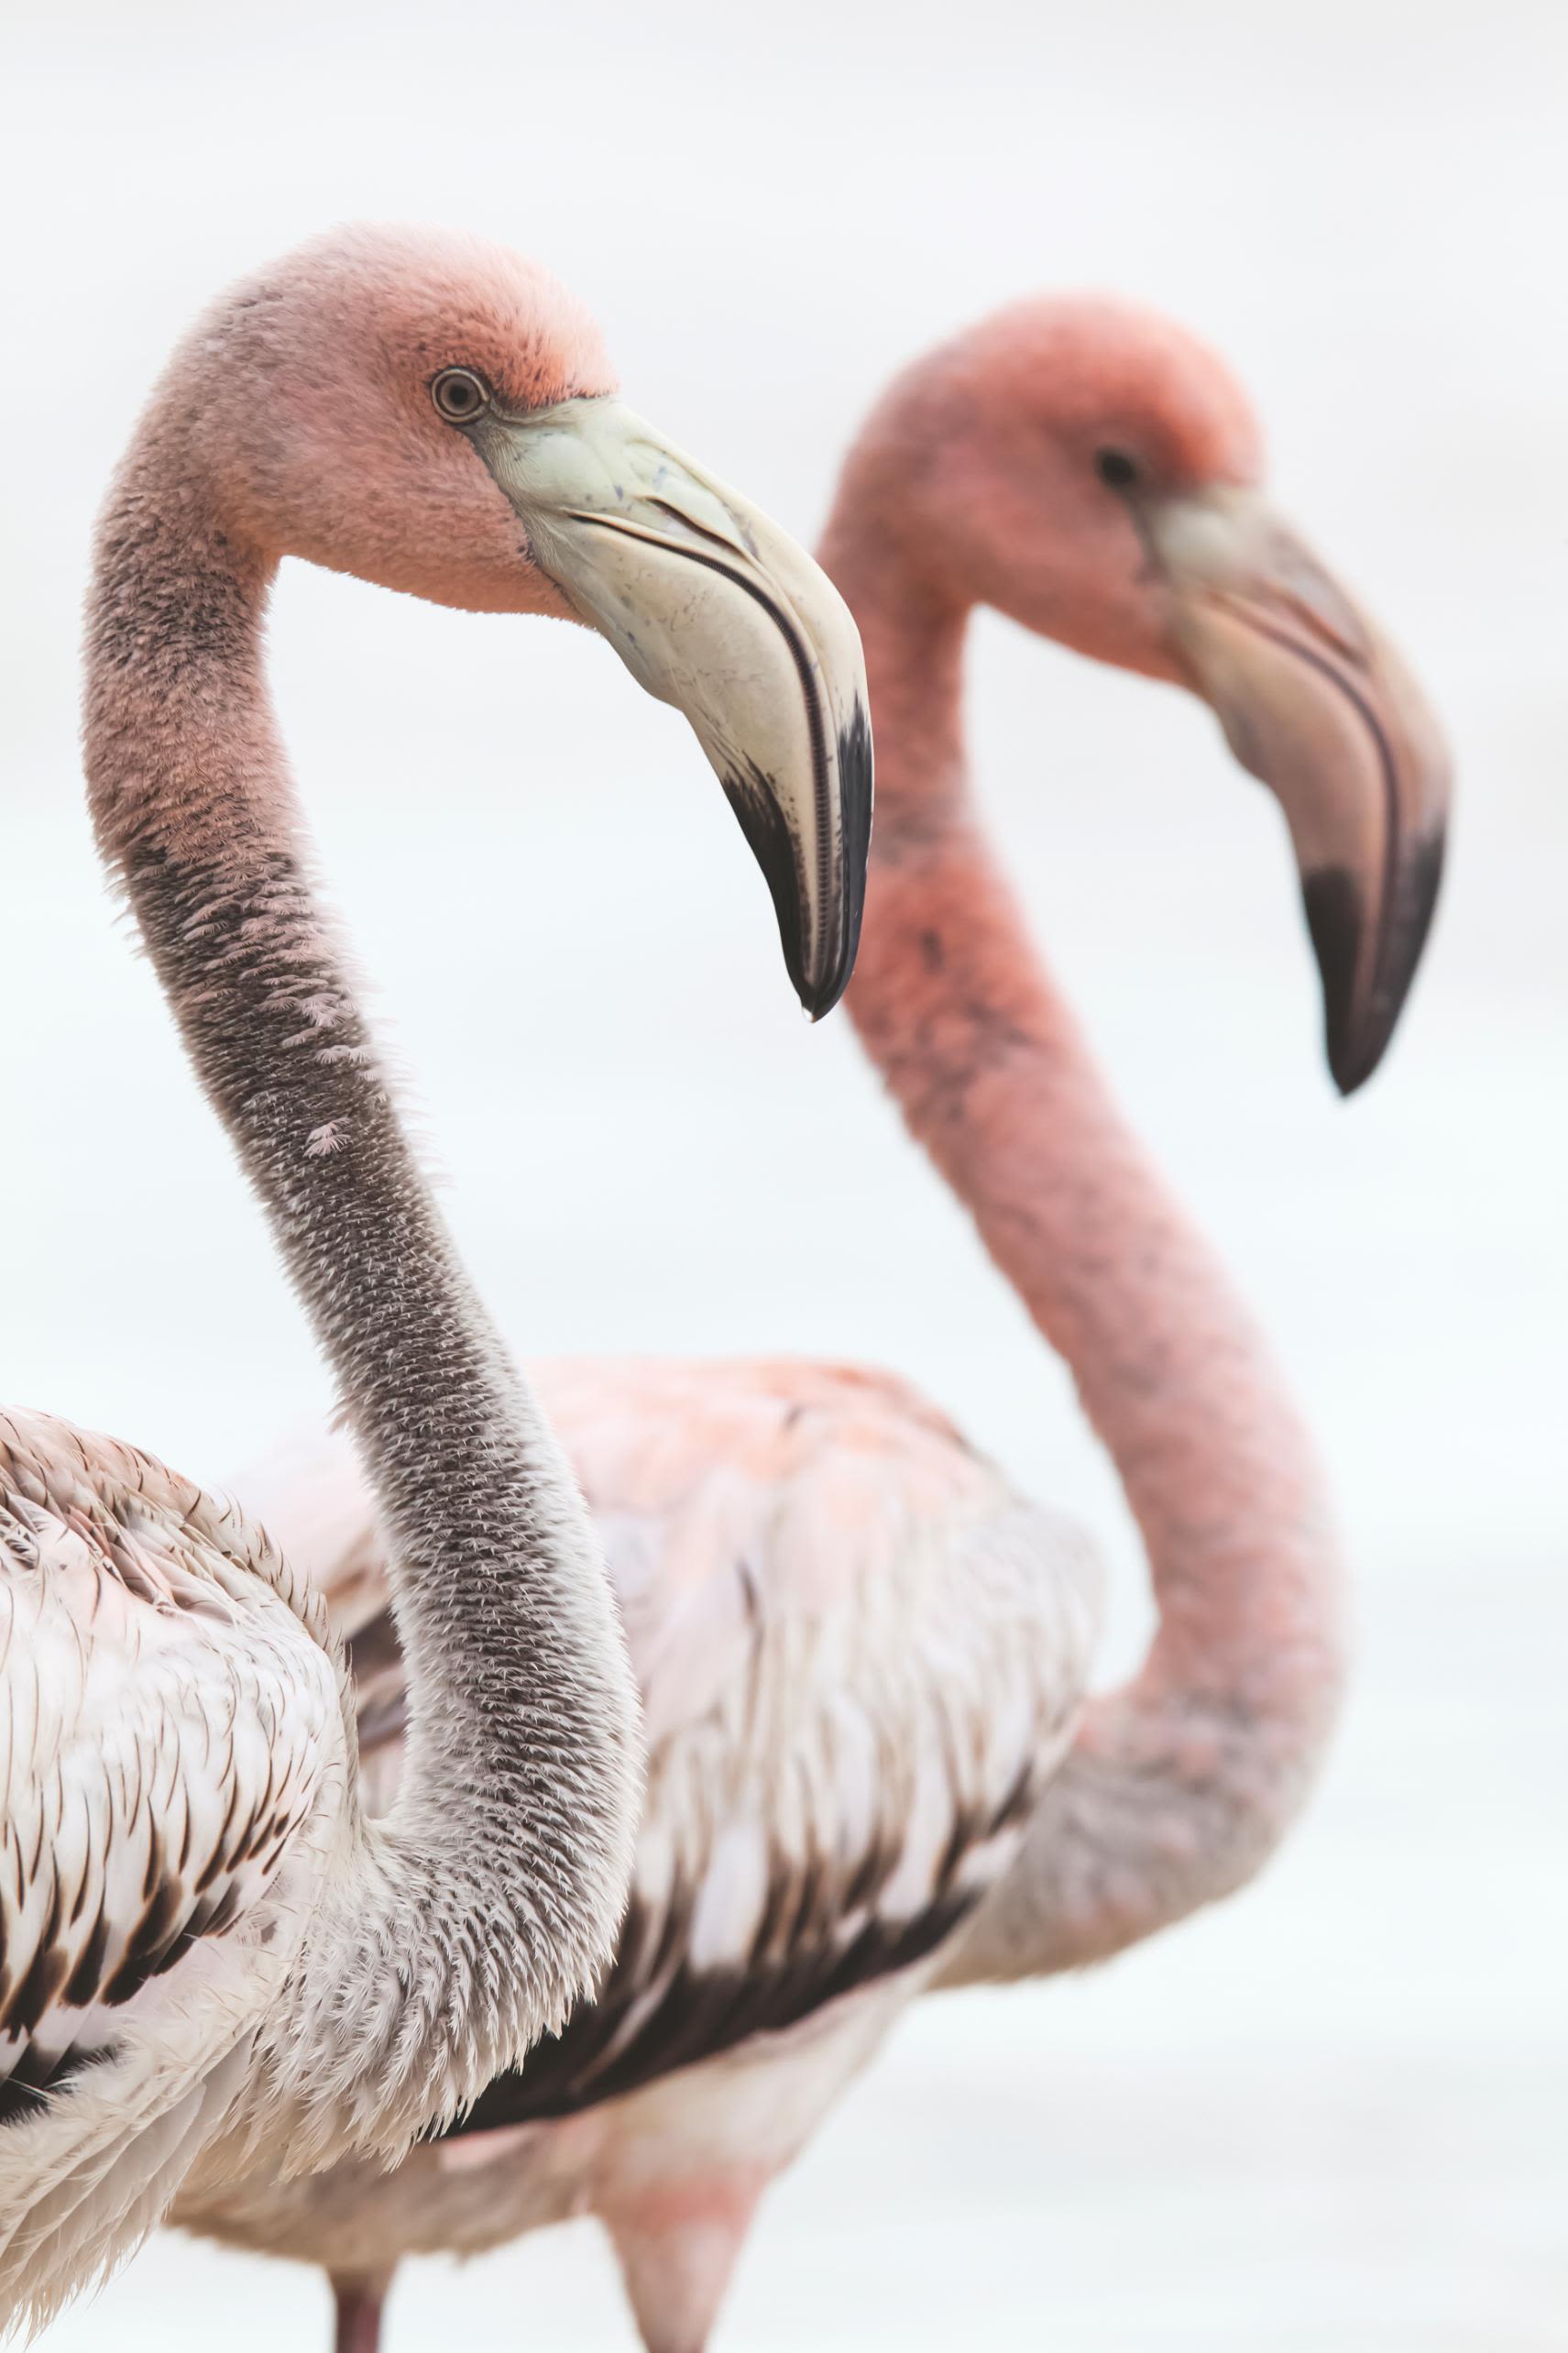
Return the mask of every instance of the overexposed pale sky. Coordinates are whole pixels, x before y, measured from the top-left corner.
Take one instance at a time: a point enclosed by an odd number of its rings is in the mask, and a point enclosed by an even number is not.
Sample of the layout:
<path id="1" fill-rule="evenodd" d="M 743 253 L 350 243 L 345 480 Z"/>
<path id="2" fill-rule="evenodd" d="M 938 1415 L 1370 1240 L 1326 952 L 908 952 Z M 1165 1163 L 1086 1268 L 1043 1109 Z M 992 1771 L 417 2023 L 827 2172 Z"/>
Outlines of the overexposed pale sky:
<path id="1" fill-rule="evenodd" d="M 1568 925 L 1568 326 L 1561 296 L 1568 19 L 1554 5 L 1109 0 L 1103 5 L 68 5 L 7 22 L 0 170 L 7 238 L 0 726 L 5 783 L 5 1394 L 134 1438 L 213 1482 L 326 1394 L 299 1315 L 90 858 L 76 766 L 76 636 L 92 513 L 143 394 L 189 315 L 234 273 L 344 217 L 444 220 L 538 252 L 593 304 L 634 404 L 805 537 L 821 522 L 839 452 L 886 375 L 953 325 L 1030 288 L 1102 285 L 1172 310 L 1227 352 L 1266 418 L 1278 499 L 1400 641 L 1453 733 L 1459 773 L 1449 882 L 1427 968 L 1386 1072 L 1347 1107 L 1321 1068 L 1314 984 L 1278 819 L 1193 704 L 981 621 L 972 659 L 972 744 L 981 789 L 1019 883 L 1130 1108 L 1263 1313 L 1333 1467 L 1357 1574 L 1361 1667 L 1319 1805 L 1258 1889 L 1085 1984 L 927 2006 L 773 2203 L 738 2285 L 719 2353 L 983 2342 L 996 2353 L 1531 2353 L 1560 2342 L 1568 2049 L 1562 1688 L 1568 1611 L 1561 1442 Z M 1116 1563 L 1115 1661 L 1133 1655 L 1144 1617 L 1136 1547 L 1066 1385 L 881 1102 L 842 1020 L 807 1034 L 782 975 L 764 893 L 690 737 L 582 632 L 445 613 L 291 566 L 272 629 L 278 699 L 323 855 L 448 1178 L 447 1203 L 477 1277 L 524 1351 L 790 1349 L 886 1361 L 917 1379 L 1032 1489 L 1089 1519 Z M 388 2353 L 451 2327 L 592 2352 L 627 2340 L 606 2260 L 579 2231 L 455 2274 L 426 2267 L 393 2313 Z M 163 2244 L 52 2340 L 66 2348 L 206 2345 L 217 2306 L 235 2353 L 319 2322 L 308 2280 Z"/>

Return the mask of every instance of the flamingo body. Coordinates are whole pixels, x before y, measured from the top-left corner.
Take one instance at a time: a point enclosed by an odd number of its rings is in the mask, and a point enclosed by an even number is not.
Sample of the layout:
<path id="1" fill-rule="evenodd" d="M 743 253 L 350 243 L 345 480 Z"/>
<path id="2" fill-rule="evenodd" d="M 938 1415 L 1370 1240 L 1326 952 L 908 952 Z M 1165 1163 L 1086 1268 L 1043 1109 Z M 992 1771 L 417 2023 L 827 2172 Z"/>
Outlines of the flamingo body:
<path id="1" fill-rule="evenodd" d="M 333 1861 L 354 1754 L 346 1677 L 321 1602 L 256 1525 L 136 1450 L 41 1414 L 0 1413 L 0 1718 L 8 1729 L 0 1785 L 5 1864 L 0 1872 L 0 2250 L 15 2260 L 15 2293 L 28 2303 L 70 2248 L 100 2249 L 155 2216 L 192 2150 L 242 2123 L 236 2105 L 264 2023 L 277 2003 Z"/>
<path id="2" fill-rule="evenodd" d="M 593 1507 L 621 1607 L 649 1733 L 648 1787 L 626 1925 L 600 1997 L 483 2095 L 452 2136 L 421 2149 L 394 2174 L 349 2167 L 297 2187 L 246 2183 L 181 2215 L 242 2244 L 313 2256 L 338 2272 L 372 2271 L 405 2250 L 481 2248 L 587 2209 L 600 2215 L 616 2238 L 634 2296 L 668 2318 L 670 2234 L 652 2219 L 683 2207 L 679 2262 L 717 2293 L 757 2195 L 793 2157 L 931 1972 L 935 1956 L 1006 1867 L 1077 1721 L 1098 1625 L 1099 1565 L 1078 1529 L 1026 1501 L 911 1388 L 887 1376 L 817 1364 L 571 1360 L 531 1369 Z M 246 1472 L 245 1482 L 327 1598 L 354 1664 L 367 1802 L 393 1801 L 403 1739 L 403 1672 L 387 1610 L 370 1500 L 343 1441 L 308 1433 Z"/>

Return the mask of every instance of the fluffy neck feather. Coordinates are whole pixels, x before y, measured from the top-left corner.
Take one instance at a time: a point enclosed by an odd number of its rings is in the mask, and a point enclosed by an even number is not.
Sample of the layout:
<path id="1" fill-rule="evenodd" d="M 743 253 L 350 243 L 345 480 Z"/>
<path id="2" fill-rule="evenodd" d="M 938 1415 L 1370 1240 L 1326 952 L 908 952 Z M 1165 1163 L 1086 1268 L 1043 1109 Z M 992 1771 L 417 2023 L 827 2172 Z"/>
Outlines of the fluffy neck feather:
<path id="1" fill-rule="evenodd" d="M 475 2093 L 565 2012 L 609 1952 L 624 1895 L 637 1795 L 635 1700 L 601 1563 L 582 1501 L 548 1429 L 477 1301 L 409 1145 L 367 1035 L 347 964 L 316 900 L 291 782 L 263 679 L 262 625 L 273 563 L 232 541 L 155 421 L 131 453 L 101 523 L 89 620 L 86 764 L 101 851 L 124 884 L 204 1089 L 228 1129 L 336 1380 L 371 1478 L 387 1533 L 413 1713 L 408 1771 L 397 1813 L 374 1831 L 355 1819 L 355 1864 L 309 1936 L 270 2057 L 277 2095 L 298 2109 L 296 2149 L 317 2162 L 347 2141 L 389 2149 Z"/>
<path id="2" fill-rule="evenodd" d="M 961 670 L 967 616 L 914 586 L 887 545 L 841 506 L 822 553 L 863 631 L 878 734 L 878 817 L 863 947 L 848 1004 L 912 1129 L 970 1212 L 992 1258 L 1072 1371 L 1087 1417 L 1112 1455 L 1147 1550 L 1159 1624 L 1143 1669 L 1128 1686 L 1091 1702 L 1074 1748 L 1033 1822 L 1022 1857 L 963 1941 L 945 1982 L 1035 1975 L 1107 1955 L 1236 1886 L 1257 1868 L 1294 1814 L 1333 1720 L 1342 1672 L 1338 1549 L 1312 1452 L 1251 1319 L 1119 1116 L 992 861 L 969 799 L 961 738 Z"/>

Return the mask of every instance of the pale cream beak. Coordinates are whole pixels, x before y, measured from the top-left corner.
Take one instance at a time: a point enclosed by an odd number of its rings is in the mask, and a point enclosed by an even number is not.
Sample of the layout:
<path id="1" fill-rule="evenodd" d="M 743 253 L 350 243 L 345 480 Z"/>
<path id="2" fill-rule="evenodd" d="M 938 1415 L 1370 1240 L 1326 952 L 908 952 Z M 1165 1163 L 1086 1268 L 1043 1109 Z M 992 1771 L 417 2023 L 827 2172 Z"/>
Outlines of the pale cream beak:
<path id="1" fill-rule="evenodd" d="M 1439 889 L 1451 775 L 1447 747 L 1426 701 L 1394 649 L 1256 492 L 1222 488 L 1199 494 L 1135 503 L 1136 519 L 1169 599 L 1172 642 L 1192 686 L 1214 709 L 1235 756 L 1277 794 L 1290 830 L 1323 991 L 1328 1061 L 1339 1089 L 1348 1094 L 1375 1071 L 1393 1033 L 1420 957 Z"/>
<path id="2" fill-rule="evenodd" d="M 617 399 L 581 397 L 520 418 L 489 412 L 469 436 L 526 527 L 534 558 L 582 618 L 608 637 L 643 688 L 685 712 L 729 797 L 773 894 L 787 967 L 804 1006 L 817 1019 L 839 1001 L 852 971 L 862 911 L 872 815 L 872 765 L 864 667 L 858 631 L 844 601 L 817 565 L 768 518 L 674 449 Z"/>

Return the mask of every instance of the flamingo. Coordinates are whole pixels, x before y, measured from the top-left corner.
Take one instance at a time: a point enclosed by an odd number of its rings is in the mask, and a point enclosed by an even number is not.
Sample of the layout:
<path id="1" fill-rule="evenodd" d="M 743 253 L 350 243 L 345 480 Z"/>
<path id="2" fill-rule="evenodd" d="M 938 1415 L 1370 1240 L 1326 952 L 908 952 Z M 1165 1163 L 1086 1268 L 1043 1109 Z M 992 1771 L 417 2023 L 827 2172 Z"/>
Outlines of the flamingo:
<path id="1" fill-rule="evenodd" d="M 1323 986 L 1330 1067 L 1345 1093 L 1367 1078 L 1387 1044 L 1420 957 L 1437 886 L 1447 789 L 1446 755 L 1421 698 L 1385 639 L 1264 500 L 1255 417 L 1221 361 L 1174 324 L 1102 300 L 1037 300 L 1003 312 L 918 362 L 888 391 L 850 450 L 821 553 L 861 622 L 878 722 L 879 814 L 861 964 L 847 1001 L 870 1055 L 1049 1344 L 1066 1359 L 1144 1535 L 1159 1614 L 1152 1649 L 1127 1687 L 1085 1701 L 1099 1589 L 1092 1548 L 1068 1524 L 1027 1501 L 928 1403 L 888 1376 L 801 1363 L 554 1365 L 538 1374 L 605 1534 L 644 1700 L 651 1765 L 628 1920 L 606 1985 L 457 2124 L 385 2174 L 353 2161 L 305 2185 L 256 2180 L 176 2210 L 189 2228 L 328 2269 L 340 2353 L 374 2353 L 391 2271 L 405 2252 L 479 2249 L 588 2209 L 609 2227 L 647 2353 L 702 2353 L 758 2200 L 923 1987 L 1037 1975 L 1104 1958 L 1243 1884 L 1295 1816 L 1332 1724 L 1341 1673 L 1338 1550 L 1319 1467 L 1253 1323 L 1123 1122 L 1001 876 L 970 794 L 962 746 L 961 674 L 968 617 L 981 603 L 1102 661 L 1185 685 L 1210 700 L 1236 753 L 1278 794 L 1295 845 Z M 402 1768 L 404 1678 L 367 1504 L 329 1440 L 287 1446 L 254 1475 L 347 1630 L 368 1771 L 387 1804 Z"/>
<path id="2" fill-rule="evenodd" d="M 264 610 L 280 557 L 291 553 L 464 608 L 577 614 L 603 631 L 645 686 L 688 713 L 763 860 L 800 995 L 816 1015 L 840 994 L 853 954 L 869 813 L 869 749 L 858 638 L 838 593 L 772 522 L 681 456 L 618 401 L 593 324 L 547 273 L 497 247 L 424 233 L 358 228 L 311 245 L 228 292 L 178 350 L 142 418 L 99 523 L 89 623 L 85 762 L 99 847 L 127 896 L 204 1089 L 225 1124 L 338 1385 L 389 1540 L 388 1587 L 411 1678 L 407 1776 L 385 1820 L 367 1820 L 360 1792 L 351 1681 L 320 1601 L 257 1524 L 135 1450 L 34 1413 L 0 1415 L 0 2313 L 39 2320 L 145 2236 L 179 2186 L 265 2162 L 289 2172 L 353 2152 L 386 2159 L 453 2114 L 567 2014 L 610 1952 L 627 1886 L 641 1785 L 638 1705 L 600 1551 L 553 1434 L 477 1301 L 411 1150 L 359 1010 L 350 963 L 320 905 L 262 670 Z"/>

